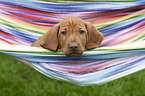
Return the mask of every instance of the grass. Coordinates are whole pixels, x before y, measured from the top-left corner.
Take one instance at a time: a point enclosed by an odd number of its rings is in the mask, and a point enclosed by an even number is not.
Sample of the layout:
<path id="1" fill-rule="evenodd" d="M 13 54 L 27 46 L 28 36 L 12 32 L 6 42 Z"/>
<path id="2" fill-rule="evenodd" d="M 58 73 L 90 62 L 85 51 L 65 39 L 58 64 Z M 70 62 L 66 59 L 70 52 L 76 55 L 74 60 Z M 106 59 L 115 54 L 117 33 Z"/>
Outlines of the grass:
<path id="1" fill-rule="evenodd" d="M 145 70 L 140 71 L 130 75 L 113 81 L 102 85 L 96 86 L 92 86 L 82 87 L 78 86 L 62 81 L 55 80 L 50 78 L 27 66 L 5 55 L 1 53 L 0 54 L 0 96 L 145 96 Z"/>

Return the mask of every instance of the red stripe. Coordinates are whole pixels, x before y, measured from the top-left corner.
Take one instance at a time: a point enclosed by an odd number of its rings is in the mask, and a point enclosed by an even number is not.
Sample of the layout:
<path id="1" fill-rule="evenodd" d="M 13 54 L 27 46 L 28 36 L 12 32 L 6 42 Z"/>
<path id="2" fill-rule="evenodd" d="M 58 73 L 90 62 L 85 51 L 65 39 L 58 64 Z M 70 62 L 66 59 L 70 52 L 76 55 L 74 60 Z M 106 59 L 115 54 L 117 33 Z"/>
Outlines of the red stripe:
<path id="1" fill-rule="evenodd" d="M 14 10 L 23 11 L 27 12 L 38 13 L 46 15 L 56 16 L 63 17 L 64 15 L 55 14 L 51 13 L 47 13 L 39 11 L 32 10 L 26 9 L 17 8 L 4 5 L 0 5 L 2 8 L 6 8 Z"/>
<path id="2" fill-rule="evenodd" d="M 34 19 L 43 20 L 52 21 L 59 22 L 59 20 L 50 19 L 46 18 L 33 16 L 23 15 L 19 14 L 11 13 L 13 15 L 26 18 Z"/>
<path id="3" fill-rule="evenodd" d="M 17 40 L 21 40 L 20 39 L 10 34 L 5 33 L 1 31 L 0 30 L 0 34 L 7 36 L 10 38 Z"/>
<path id="4" fill-rule="evenodd" d="M 12 43 L 2 38 L 0 38 L 0 40 L 1 40 L 11 45 L 14 45 Z"/>
<path id="5" fill-rule="evenodd" d="M 50 25 L 38 24 L 30 22 L 24 20 L 19 18 L 12 15 L 13 16 L 2 14 L 0 12 L 0 15 L 4 15 L 3 16 L 13 20 L 14 21 L 18 21 L 22 22 L 26 24 L 27 23 L 28 24 L 32 24 L 34 27 L 36 24 L 37 28 L 38 26 L 41 27 L 53 27 L 53 25 Z"/>
<path id="6" fill-rule="evenodd" d="M 100 16 L 105 15 L 111 15 L 112 13 L 112 15 L 125 12 L 132 10 L 138 9 L 141 8 L 145 8 L 145 5 L 141 5 L 143 6 L 138 6 L 130 8 L 118 10 L 105 12 L 99 12 L 87 14 L 87 12 L 85 16 L 89 16 L 98 15 L 102 15 Z"/>

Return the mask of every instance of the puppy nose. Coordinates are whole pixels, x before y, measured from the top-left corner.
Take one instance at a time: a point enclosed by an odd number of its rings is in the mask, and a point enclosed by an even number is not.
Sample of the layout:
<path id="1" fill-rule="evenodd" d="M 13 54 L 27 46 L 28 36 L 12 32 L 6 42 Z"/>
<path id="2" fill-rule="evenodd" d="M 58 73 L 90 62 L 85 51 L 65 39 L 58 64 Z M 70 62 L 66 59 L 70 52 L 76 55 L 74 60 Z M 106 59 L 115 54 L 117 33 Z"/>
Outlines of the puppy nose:
<path id="1" fill-rule="evenodd" d="M 77 50 L 78 48 L 78 44 L 77 43 L 73 43 L 69 45 L 69 48 L 73 51 Z"/>

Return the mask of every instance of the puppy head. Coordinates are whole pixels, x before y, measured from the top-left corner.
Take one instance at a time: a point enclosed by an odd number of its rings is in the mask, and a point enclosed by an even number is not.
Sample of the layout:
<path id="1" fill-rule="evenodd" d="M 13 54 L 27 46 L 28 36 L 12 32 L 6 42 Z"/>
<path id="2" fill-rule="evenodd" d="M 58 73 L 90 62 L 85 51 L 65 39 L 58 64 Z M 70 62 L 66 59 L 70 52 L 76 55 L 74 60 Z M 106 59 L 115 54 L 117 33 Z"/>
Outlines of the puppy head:
<path id="1" fill-rule="evenodd" d="M 79 18 L 74 16 L 70 16 L 72 17 L 68 17 L 60 22 L 59 24 L 54 25 L 54 27 L 49 30 L 42 38 L 40 42 L 40 45 L 45 48 L 48 49 L 55 51 L 57 51 L 58 48 L 63 50 L 63 53 L 67 56 L 72 57 L 81 56 L 83 53 L 85 49 L 90 49 L 94 48 L 99 47 L 99 46 L 103 39 L 103 35 L 91 24 L 87 22 L 86 22 Z"/>
<path id="2" fill-rule="evenodd" d="M 61 48 L 66 56 L 74 57 L 82 55 L 84 50 L 85 50 L 85 48 L 87 37 L 87 31 L 85 27 L 85 25 L 81 19 L 77 17 L 71 16 L 73 17 L 69 17 L 60 22 L 60 26 L 59 35 L 58 34 L 60 48 Z"/>

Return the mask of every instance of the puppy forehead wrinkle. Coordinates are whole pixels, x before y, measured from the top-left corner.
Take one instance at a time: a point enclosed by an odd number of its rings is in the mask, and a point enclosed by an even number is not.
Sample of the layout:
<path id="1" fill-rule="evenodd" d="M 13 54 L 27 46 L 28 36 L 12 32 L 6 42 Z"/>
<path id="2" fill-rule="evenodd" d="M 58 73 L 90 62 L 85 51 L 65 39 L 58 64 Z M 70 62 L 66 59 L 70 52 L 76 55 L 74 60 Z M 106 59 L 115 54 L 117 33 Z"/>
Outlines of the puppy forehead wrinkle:
<path id="1" fill-rule="evenodd" d="M 62 28 L 63 27 L 67 27 L 65 26 L 73 27 L 77 25 L 82 26 L 84 25 L 83 22 L 84 21 L 79 18 L 74 16 L 71 16 L 66 18 L 60 22 Z"/>

